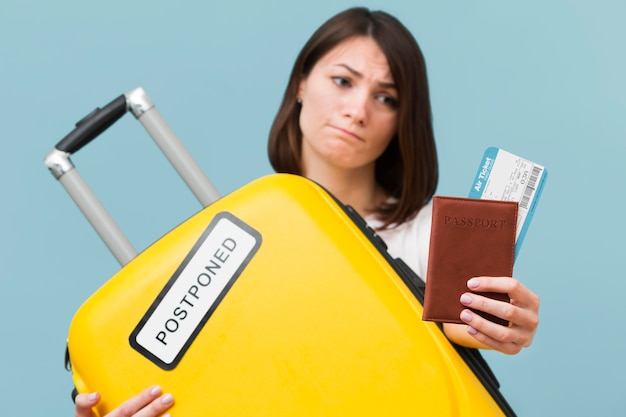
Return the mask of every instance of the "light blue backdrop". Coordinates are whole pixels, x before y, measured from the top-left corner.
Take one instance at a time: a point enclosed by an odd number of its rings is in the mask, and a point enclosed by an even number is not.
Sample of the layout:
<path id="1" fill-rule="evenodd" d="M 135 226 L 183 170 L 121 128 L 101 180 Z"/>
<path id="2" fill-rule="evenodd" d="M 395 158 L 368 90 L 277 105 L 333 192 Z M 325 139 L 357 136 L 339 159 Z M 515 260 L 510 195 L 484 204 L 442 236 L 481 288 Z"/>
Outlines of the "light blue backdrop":
<path id="1" fill-rule="evenodd" d="M 265 149 L 266 136 L 296 53 L 315 28 L 335 12 L 357 4 L 351 1 L 159 1 L 105 2 L 4 0 L 0 6 L 0 141 L 2 149 L 0 228 L 0 415 L 72 416 L 71 375 L 63 369 L 65 338 L 71 317 L 82 302 L 120 267 L 43 164 L 43 157 L 87 112 L 138 86 L 144 87 L 161 112 L 223 195 L 270 171 Z M 582 0 L 507 2 L 494 1 L 448 2 L 387 0 L 364 3 L 394 13 L 409 27 L 420 43 L 427 58 L 442 173 L 439 194 L 466 196 L 484 148 L 493 145 L 544 164 L 551 171 L 547 186 L 516 266 L 516 275 L 541 296 L 541 324 L 533 347 L 514 357 L 490 353 L 486 355 L 500 380 L 504 394 L 520 416 L 548 416 L 619 415 L 625 381 L 623 314 L 625 223 L 623 214 L 626 146 L 626 60 L 624 52 L 626 2 Z M 198 204 L 138 124 L 129 114 L 72 159 L 136 246 L 141 249 L 199 209 Z"/>

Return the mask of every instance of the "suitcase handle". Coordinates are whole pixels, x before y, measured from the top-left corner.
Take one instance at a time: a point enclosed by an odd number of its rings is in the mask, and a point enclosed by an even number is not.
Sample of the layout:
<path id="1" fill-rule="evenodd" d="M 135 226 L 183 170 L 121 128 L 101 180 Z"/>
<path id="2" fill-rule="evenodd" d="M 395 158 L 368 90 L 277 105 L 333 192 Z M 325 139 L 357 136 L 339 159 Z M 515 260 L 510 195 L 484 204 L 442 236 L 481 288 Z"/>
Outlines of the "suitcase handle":
<path id="1" fill-rule="evenodd" d="M 156 109 L 150 99 L 142 88 L 138 88 L 118 97 L 101 109 L 97 108 L 76 123 L 76 127 L 58 143 L 46 157 L 44 162 L 52 174 L 64 187 L 120 264 L 124 265 L 136 256 L 137 252 L 107 211 L 80 175 L 70 159 L 71 155 L 93 140 L 129 111 L 139 120 L 161 150 L 203 206 L 206 207 L 219 198 L 219 194 Z"/>
<path id="2" fill-rule="evenodd" d="M 127 110 L 127 101 L 125 95 L 122 95 L 112 101 L 103 108 L 97 108 L 82 119 L 76 123 L 76 128 L 58 143 L 55 148 L 63 152 L 73 154 L 94 139 L 124 115 Z"/>

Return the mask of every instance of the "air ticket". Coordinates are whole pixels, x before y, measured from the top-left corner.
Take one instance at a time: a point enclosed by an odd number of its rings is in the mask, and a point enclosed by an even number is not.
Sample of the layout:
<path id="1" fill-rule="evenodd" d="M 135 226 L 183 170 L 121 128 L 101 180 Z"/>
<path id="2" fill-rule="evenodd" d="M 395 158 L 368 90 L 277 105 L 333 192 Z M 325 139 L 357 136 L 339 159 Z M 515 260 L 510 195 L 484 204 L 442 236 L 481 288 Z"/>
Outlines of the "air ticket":
<path id="1" fill-rule="evenodd" d="M 545 167 L 496 147 L 489 147 L 484 154 L 477 172 L 469 194 L 471 198 L 512 201 L 519 202 L 516 236 L 515 258 L 516 258 L 530 223 L 547 177 L 547 171 Z"/>

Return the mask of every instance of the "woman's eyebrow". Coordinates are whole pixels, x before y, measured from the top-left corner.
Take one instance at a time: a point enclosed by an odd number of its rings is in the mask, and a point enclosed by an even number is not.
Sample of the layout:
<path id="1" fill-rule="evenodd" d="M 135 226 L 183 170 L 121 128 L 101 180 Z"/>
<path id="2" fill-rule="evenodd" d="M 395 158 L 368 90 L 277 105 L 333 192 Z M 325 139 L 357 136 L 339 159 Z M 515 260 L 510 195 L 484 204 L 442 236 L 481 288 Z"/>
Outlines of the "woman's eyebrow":
<path id="1" fill-rule="evenodd" d="M 349 71 L 352 75 L 360 79 L 363 78 L 363 74 L 346 64 L 341 63 L 336 65 L 344 68 Z M 392 89 L 396 89 L 396 87 L 395 83 L 391 82 L 377 82 L 380 87 Z"/>

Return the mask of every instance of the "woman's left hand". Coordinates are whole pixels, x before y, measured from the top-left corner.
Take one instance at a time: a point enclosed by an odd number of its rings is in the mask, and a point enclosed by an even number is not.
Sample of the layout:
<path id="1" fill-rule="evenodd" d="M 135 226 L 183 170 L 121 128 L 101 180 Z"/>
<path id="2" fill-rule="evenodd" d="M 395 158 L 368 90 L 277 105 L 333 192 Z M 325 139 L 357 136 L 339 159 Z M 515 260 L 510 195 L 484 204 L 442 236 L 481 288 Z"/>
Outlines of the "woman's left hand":
<path id="1" fill-rule="evenodd" d="M 459 317 L 468 325 L 467 331 L 473 338 L 482 344 L 506 354 L 518 354 L 522 348 L 530 346 L 533 340 L 538 324 L 539 297 L 514 278 L 510 277 L 476 277 L 469 280 L 467 286 L 471 291 L 480 292 L 495 292 L 508 294 L 510 298 L 510 303 L 491 299 L 472 292 L 464 293 L 461 297 L 461 303 L 466 307 L 492 314 L 509 322 L 508 327 L 494 323 L 482 317 L 469 309 L 464 309 Z"/>

